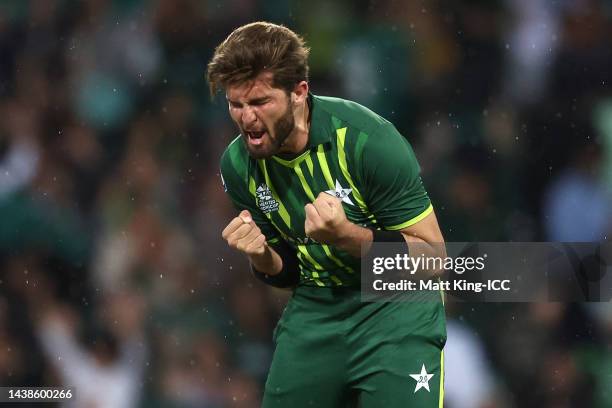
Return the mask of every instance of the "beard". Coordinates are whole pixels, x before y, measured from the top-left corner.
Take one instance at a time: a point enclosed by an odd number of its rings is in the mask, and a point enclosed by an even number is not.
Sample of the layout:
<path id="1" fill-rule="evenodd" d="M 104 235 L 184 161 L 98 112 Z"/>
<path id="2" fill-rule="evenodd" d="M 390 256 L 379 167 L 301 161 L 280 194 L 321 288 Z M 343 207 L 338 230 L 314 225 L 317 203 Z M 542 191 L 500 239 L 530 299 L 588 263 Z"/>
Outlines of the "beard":
<path id="1" fill-rule="evenodd" d="M 295 127 L 295 119 L 289 103 L 287 103 L 285 113 L 272 125 L 273 129 L 273 133 L 271 133 L 269 129 L 266 129 L 267 136 L 269 140 L 269 144 L 259 147 L 253 147 L 248 142 L 248 137 L 244 131 L 241 131 L 242 136 L 250 156 L 255 159 L 267 159 L 279 153 L 282 146 L 285 141 L 289 136 Z"/>

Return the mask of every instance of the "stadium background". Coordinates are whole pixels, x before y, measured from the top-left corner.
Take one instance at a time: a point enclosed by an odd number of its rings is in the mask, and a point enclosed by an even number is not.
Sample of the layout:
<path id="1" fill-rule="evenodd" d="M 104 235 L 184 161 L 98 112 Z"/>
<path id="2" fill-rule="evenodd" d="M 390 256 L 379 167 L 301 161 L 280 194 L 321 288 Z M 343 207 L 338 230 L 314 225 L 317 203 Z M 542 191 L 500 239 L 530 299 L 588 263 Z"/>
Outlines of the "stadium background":
<path id="1" fill-rule="evenodd" d="M 206 407 L 257 407 L 271 355 L 271 332 L 288 294 L 270 290 L 250 277 L 244 258 L 226 248 L 219 233 L 235 213 L 222 191 L 217 158 L 235 133 L 221 96 L 211 102 L 203 75 L 214 47 L 237 25 L 260 19 L 286 24 L 304 35 L 311 48 L 311 87 L 314 93 L 339 96 L 361 102 L 391 120 L 413 144 L 447 241 L 608 241 L 612 223 L 612 93 L 612 3 L 603 0 L 393 1 L 305 1 L 240 0 L 218 1 L 175 0 L 7 1 L 0 2 L 0 385 L 59 385 L 63 382 L 78 383 L 79 406 Z M 447 407 L 612 407 L 612 309 L 609 304 L 449 304 Z"/>

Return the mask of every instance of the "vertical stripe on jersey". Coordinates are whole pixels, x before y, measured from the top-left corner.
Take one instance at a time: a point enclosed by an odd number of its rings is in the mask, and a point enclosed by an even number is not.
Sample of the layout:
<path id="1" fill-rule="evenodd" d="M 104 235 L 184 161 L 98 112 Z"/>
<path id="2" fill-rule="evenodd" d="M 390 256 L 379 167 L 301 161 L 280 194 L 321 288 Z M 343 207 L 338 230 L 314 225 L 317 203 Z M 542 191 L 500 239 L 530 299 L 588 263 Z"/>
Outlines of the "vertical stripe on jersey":
<path id="1" fill-rule="evenodd" d="M 365 160 L 362 156 L 364 146 L 369 136 L 365 132 L 360 132 L 357 137 L 357 140 L 354 151 L 354 161 L 357 162 L 357 160 Z M 369 214 L 368 217 L 373 223 L 373 225 L 377 225 L 378 223 L 373 214 Z M 378 226 L 377 229 L 381 229 Z"/>
<path id="2" fill-rule="evenodd" d="M 252 178 L 254 177 L 249 177 L 249 190 L 253 197 L 256 197 L 256 187 L 255 180 Z"/>
<path id="3" fill-rule="evenodd" d="M 318 146 L 317 153 L 317 158 L 327 184 L 330 189 L 335 189 L 335 185 L 332 178 L 331 174 L 325 155 L 324 149 L 322 144 Z"/>
<path id="4" fill-rule="evenodd" d="M 345 146 L 345 141 L 347 129 L 346 127 L 338 129 L 336 132 L 337 136 L 337 140 L 338 148 L 337 146 L 339 164 L 342 172 L 345 178 L 348 182 L 352 190 L 353 195 L 359 206 L 367 213 L 369 213 L 367 207 L 363 198 L 357 188 L 348 170 L 348 166 L 346 157 Z"/>
<path id="5" fill-rule="evenodd" d="M 345 127 L 336 130 L 337 138 L 337 143 L 338 159 L 341 171 L 352 189 L 353 195 L 358 205 L 361 209 L 374 224 L 378 224 L 378 223 L 373 214 L 371 214 L 364 200 L 350 174 L 348 170 L 348 165 L 346 157 L 346 150 L 345 145 L 347 128 Z M 358 143 L 365 143 L 363 142 L 368 136 L 362 132 L 358 136 Z"/>
<path id="6" fill-rule="evenodd" d="M 301 184 L 306 194 L 311 201 L 314 201 L 315 199 L 314 195 L 312 191 L 305 178 L 301 168 L 299 164 L 297 164 L 294 168 L 295 173 L 296 173 Z"/>
<path id="7" fill-rule="evenodd" d="M 309 152 L 309 154 L 305 160 L 311 177 L 314 177 L 314 168 L 312 159 Z"/>

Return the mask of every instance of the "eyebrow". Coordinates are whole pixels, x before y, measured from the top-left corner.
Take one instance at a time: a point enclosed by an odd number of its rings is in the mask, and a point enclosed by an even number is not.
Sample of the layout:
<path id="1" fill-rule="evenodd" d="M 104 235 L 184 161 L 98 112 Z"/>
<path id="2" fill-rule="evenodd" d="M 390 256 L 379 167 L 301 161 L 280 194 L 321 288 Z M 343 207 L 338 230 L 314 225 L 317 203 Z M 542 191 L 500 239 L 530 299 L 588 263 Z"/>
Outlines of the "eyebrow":
<path id="1" fill-rule="evenodd" d="M 264 96 L 262 97 L 258 97 L 247 101 L 247 104 L 256 104 L 261 103 L 271 98 L 268 96 Z M 226 98 L 229 103 L 241 105 L 242 103 L 238 101 L 236 101 L 229 99 L 226 95 Z"/>

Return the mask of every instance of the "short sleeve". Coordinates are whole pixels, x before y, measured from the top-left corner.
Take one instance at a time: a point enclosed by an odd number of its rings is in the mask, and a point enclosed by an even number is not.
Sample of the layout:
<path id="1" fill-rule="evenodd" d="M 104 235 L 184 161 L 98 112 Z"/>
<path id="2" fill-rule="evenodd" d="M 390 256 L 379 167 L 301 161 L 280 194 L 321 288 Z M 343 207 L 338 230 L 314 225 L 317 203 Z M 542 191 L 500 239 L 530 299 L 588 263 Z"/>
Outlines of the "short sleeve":
<path id="1" fill-rule="evenodd" d="M 381 126 L 378 131 L 369 137 L 364 144 L 360 157 L 362 177 L 365 187 L 363 194 L 368 208 L 382 227 L 388 230 L 399 230 L 417 223 L 433 211 L 430 200 L 420 177 L 420 168 L 414 153 L 409 143 L 396 129 L 390 122 Z"/>
<path id="2" fill-rule="evenodd" d="M 247 166 L 247 163 L 232 163 L 227 151 L 221 158 L 220 174 L 224 189 L 230 198 L 237 211 L 248 210 L 252 216 L 253 219 L 265 236 L 268 243 L 271 244 L 278 242 L 280 236 L 277 230 L 269 221 L 263 212 L 259 209 L 254 195 L 249 192 L 249 181 L 247 171 L 240 172 L 238 166 Z"/>

